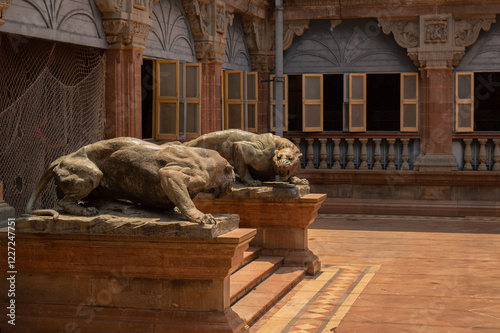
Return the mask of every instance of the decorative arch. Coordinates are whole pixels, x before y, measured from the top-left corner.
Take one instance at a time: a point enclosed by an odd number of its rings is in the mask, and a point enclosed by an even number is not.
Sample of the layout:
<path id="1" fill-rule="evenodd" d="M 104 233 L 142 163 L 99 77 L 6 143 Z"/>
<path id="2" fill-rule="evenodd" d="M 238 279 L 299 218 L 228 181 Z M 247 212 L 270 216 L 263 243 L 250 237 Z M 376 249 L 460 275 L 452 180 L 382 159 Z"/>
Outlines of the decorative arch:
<path id="1" fill-rule="evenodd" d="M 193 38 L 188 19 L 184 11 L 184 9 L 180 0 L 161 0 L 154 3 L 151 17 L 152 21 L 152 27 L 146 42 L 146 50 L 143 51 L 144 56 L 161 59 L 171 59 L 184 60 L 190 62 L 197 62 L 195 47 Z"/>
<path id="2" fill-rule="evenodd" d="M 456 69 L 458 71 L 472 71 L 476 72 L 487 71 L 500 71 L 500 23 L 497 15 L 497 22 L 492 25 L 489 31 L 481 31 L 476 42 L 466 49 L 465 54 Z"/>
<path id="3" fill-rule="evenodd" d="M 284 73 L 346 73 L 357 72 L 370 73 L 417 72 L 416 68 L 407 54 L 406 50 L 398 45 L 391 36 L 384 35 L 375 18 L 374 19 L 346 20 L 341 22 L 335 21 L 311 21 L 309 30 L 295 40 L 289 50 L 284 53 Z"/>
<path id="4" fill-rule="evenodd" d="M 228 27 L 226 38 L 226 46 L 224 55 L 222 69 L 243 70 L 251 71 L 252 69 L 250 57 L 246 42 L 246 38 L 243 29 L 242 21 L 240 17 L 235 15 L 233 21 L 233 25 Z"/>

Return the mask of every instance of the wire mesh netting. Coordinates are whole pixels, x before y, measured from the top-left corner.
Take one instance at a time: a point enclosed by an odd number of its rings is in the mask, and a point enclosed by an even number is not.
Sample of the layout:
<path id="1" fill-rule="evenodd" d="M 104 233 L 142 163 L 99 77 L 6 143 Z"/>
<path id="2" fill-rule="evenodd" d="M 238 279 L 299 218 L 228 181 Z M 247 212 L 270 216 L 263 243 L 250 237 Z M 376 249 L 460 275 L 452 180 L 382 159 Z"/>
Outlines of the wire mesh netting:
<path id="1" fill-rule="evenodd" d="M 105 60 L 102 50 L 82 46 L 59 43 L 14 35 L 0 34 L 0 180 L 4 185 L 4 200 L 16 209 L 16 215 L 22 214 L 29 198 L 46 167 L 58 157 L 74 151 L 85 145 L 102 139 L 104 131 L 104 98 Z M 57 200 L 54 186 L 52 181 L 39 198 L 36 207 L 56 208 Z"/>

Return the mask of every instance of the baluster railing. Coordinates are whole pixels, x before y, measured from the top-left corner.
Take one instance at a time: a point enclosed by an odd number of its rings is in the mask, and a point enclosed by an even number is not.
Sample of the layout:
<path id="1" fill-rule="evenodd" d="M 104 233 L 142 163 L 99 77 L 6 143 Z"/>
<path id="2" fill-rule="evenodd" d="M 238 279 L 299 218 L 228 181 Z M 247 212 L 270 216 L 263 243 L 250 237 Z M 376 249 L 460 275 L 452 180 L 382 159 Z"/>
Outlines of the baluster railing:
<path id="1" fill-rule="evenodd" d="M 495 171 L 500 171 L 500 139 L 494 139 L 493 142 L 495 147 L 494 150 L 493 156 L 494 164 L 492 170 Z"/>
<path id="2" fill-rule="evenodd" d="M 314 157 L 314 151 L 313 147 L 314 139 L 312 138 L 308 138 L 306 139 L 307 145 L 307 163 L 305 169 L 314 169 L 314 161 L 313 163 Z"/>
<path id="3" fill-rule="evenodd" d="M 360 159 L 361 161 L 359 167 L 360 170 L 368 170 L 368 165 L 367 160 L 368 156 L 367 149 L 367 145 L 368 139 L 366 138 L 362 138 L 360 139 L 361 145 Z"/>
<path id="4" fill-rule="evenodd" d="M 480 145 L 479 156 L 479 162 L 478 171 L 487 171 L 486 160 L 487 162 L 486 145 L 488 139 L 484 139 L 482 138 L 478 140 Z"/>
<path id="5" fill-rule="evenodd" d="M 333 152 L 333 162 L 332 169 L 337 169 L 335 170 L 341 169 L 340 158 L 341 158 L 340 149 L 340 145 L 341 139 L 339 138 L 335 138 L 332 140 L 334 145 Z"/>
<path id="6" fill-rule="evenodd" d="M 326 147 L 327 139 L 325 138 L 320 138 L 319 141 L 321 145 L 320 150 L 320 158 L 319 169 L 326 169 L 328 168 L 327 159 L 327 151 Z"/>
<path id="7" fill-rule="evenodd" d="M 347 160 L 346 169 L 355 169 L 355 166 L 353 161 L 354 159 L 354 140 L 356 139 L 351 138 L 347 138 L 349 139 L 346 139 L 348 145 L 347 152 Z"/>

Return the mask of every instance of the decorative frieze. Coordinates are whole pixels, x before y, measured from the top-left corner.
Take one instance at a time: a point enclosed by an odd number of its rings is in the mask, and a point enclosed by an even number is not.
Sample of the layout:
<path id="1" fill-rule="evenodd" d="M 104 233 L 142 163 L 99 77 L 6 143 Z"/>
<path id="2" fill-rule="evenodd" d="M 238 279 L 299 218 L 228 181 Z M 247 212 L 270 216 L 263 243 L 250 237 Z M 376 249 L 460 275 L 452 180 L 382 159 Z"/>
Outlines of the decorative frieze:
<path id="1" fill-rule="evenodd" d="M 4 24 L 3 17 L 4 19 L 7 10 L 12 3 L 12 0 L 0 0 L 0 26 Z"/>
<path id="2" fill-rule="evenodd" d="M 131 1 L 117 0 L 95 0 L 97 7 L 102 12 L 103 24 L 106 34 L 106 38 L 110 48 L 118 49 L 125 48 L 145 49 L 145 44 L 151 29 L 152 21 L 151 19 L 153 3 L 160 0 L 135 0 Z"/>
<path id="3" fill-rule="evenodd" d="M 449 33 L 448 20 L 446 19 L 430 19 L 425 21 L 425 36 L 424 43 L 448 43 L 448 37 Z"/>

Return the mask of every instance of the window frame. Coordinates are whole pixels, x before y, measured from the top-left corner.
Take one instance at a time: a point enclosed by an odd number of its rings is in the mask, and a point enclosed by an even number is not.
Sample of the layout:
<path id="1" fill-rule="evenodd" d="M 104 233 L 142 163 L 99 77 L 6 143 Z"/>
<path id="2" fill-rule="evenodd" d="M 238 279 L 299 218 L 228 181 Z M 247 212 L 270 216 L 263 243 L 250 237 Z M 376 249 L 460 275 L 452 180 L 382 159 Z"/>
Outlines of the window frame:
<path id="1" fill-rule="evenodd" d="M 349 132 L 366 132 L 367 115 L 366 114 L 367 110 L 366 103 L 367 98 L 366 83 L 366 73 L 350 73 L 349 76 Z M 352 105 L 363 105 L 363 127 L 353 127 L 352 122 L 353 117 L 352 116 Z M 363 77 L 363 99 L 355 99 L 352 97 L 353 87 L 353 77 Z"/>
<path id="2" fill-rule="evenodd" d="M 323 74 L 302 74 L 302 132 L 322 132 L 324 125 L 324 116 L 323 114 L 324 106 L 323 92 L 324 88 L 323 79 Z M 312 106 L 315 105 L 320 105 L 320 127 L 306 127 L 306 106 Z M 320 99 L 306 99 L 306 78 L 320 78 Z"/>
<path id="3" fill-rule="evenodd" d="M 197 77 L 197 91 L 198 93 L 196 97 L 186 97 L 186 90 L 185 88 L 187 84 L 184 80 L 184 95 L 186 112 L 185 114 L 187 117 L 187 106 L 190 104 L 198 104 L 197 113 L 197 132 L 195 133 L 191 132 L 187 132 L 186 127 L 184 130 L 184 134 L 186 138 L 192 139 L 196 138 L 201 135 L 201 76 L 202 72 L 201 69 L 202 67 L 200 63 L 185 63 L 185 67 L 184 72 L 185 74 L 187 71 L 187 67 L 196 67 L 198 72 Z"/>
<path id="4" fill-rule="evenodd" d="M 258 91 L 259 84 L 258 83 L 258 72 L 247 72 L 245 76 L 245 80 L 247 81 L 245 85 L 246 89 L 246 95 L 245 112 L 244 112 L 246 116 L 246 130 L 250 132 L 257 132 L 258 123 L 258 100 L 259 96 Z M 254 76 L 255 78 L 255 98 L 253 99 L 248 98 L 248 90 L 249 86 L 248 79 L 249 76 Z M 255 106 L 255 110 L 254 121 L 255 127 L 250 127 L 249 124 L 249 118 L 248 107 L 249 105 L 253 105 Z"/>
<path id="5" fill-rule="evenodd" d="M 154 90 L 154 108 L 153 115 L 154 123 L 153 125 L 155 138 L 161 140 L 177 140 L 179 136 L 179 128 L 178 126 L 179 120 L 179 63 L 177 60 L 156 60 L 154 65 L 155 71 L 154 70 L 155 77 L 154 81 L 155 85 Z M 176 93 L 175 97 L 171 96 L 160 96 L 161 82 L 161 77 L 160 72 L 161 64 L 175 64 L 176 72 L 175 77 L 176 89 Z M 160 110 L 161 104 L 175 104 L 175 127 L 176 129 L 175 134 L 166 134 L 160 133 Z"/>
<path id="6" fill-rule="evenodd" d="M 474 72 L 456 72 L 455 75 L 455 133 L 466 132 L 474 132 Z M 470 98 L 462 99 L 464 98 L 459 98 L 459 76 L 470 76 Z M 466 127 L 459 127 L 459 105 L 470 105 L 470 117 L 471 121 L 470 126 Z"/>
<path id="7" fill-rule="evenodd" d="M 419 132 L 419 118 L 420 114 L 419 105 L 419 73 L 412 73 L 408 72 L 406 73 L 401 73 L 400 76 L 401 83 L 400 90 L 400 101 L 401 99 L 400 106 L 400 132 Z M 404 117 L 405 113 L 404 108 L 405 105 L 415 105 L 416 112 L 415 127 L 404 127 Z M 405 77 L 410 77 L 415 76 L 415 99 L 405 99 L 404 96 L 405 87 L 404 80 Z"/>

